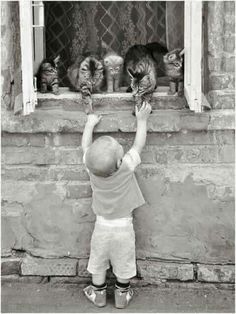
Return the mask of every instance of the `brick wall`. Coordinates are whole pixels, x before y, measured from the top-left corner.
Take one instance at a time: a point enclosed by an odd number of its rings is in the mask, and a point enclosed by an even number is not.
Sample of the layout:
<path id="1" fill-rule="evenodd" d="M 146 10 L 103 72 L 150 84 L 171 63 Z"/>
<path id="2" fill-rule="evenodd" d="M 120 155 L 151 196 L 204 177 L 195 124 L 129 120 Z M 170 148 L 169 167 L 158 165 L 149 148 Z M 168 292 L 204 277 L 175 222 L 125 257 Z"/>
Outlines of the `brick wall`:
<path id="1" fill-rule="evenodd" d="M 201 270 L 201 280 L 210 281 L 215 277 L 215 267 L 224 264 L 233 265 L 234 261 L 234 174 L 234 130 L 186 131 L 172 133 L 160 132 L 148 133 L 147 144 L 142 154 L 143 164 L 137 169 L 137 177 L 147 203 L 135 212 L 134 219 L 137 241 L 137 260 L 140 277 L 152 282 L 156 280 L 194 280 L 195 268 Z M 19 265 L 23 261 L 21 271 L 23 275 L 63 276 L 88 277 L 85 267 L 89 253 L 89 243 L 95 219 L 90 207 L 91 201 L 91 190 L 87 174 L 82 163 L 81 132 L 69 133 L 2 133 L 2 159 L 3 163 L 2 174 L 2 255 L 8 258 L 22 250 L 33 256 L 46 258 L 45 260 L 27 257 L 17 257 L 15 262 Z M 133 132 L 115 132 L 111 134 L 127 149 L 131 146 L 134 136 Z M 210 269 L 210 273 L 203 269 L 198 265 L 207 264 Z M 54 265 L 65 263 L 65 270 Z M 233 267 L 232 265 L 230 279 L 224 281 L 232 282 Z M 211 279 L 204 277 L 204 270 Z"/>
<path id="2" fill-rule="evenodd" d="M 177 103 L 172 102 L 170 110 L 165 110 L 165 103 L 158 102 L 159 109 L 151 115 L 148 126 L 147 144 L 142 154 L 143 163 L 137 170 L 137 177 L 146 200 L 146 204 L 135 212 L 134 223 L 137 239 L 137 255 L 138 277 L 152 283 L 169 280 L 234 283 L 234 114 L 232 110 L 232 79 L 234 75 L 232 68 L 232 43 L 230 39 L 233 35 L 232 2 L 209 2 L 209 38 L 209 51 L 210 87 L 209 98 L 214 109 L 224 109 L 197 114 L 184 110 L 174 110 Z M 85 121 L 85 114 L 78 110 L 78 101 L 70 102 L 62 97 L 55 106 L 55 100 L 50 106 L 37 109 L 35 113 L 27 117 L 15 116 L 10 112 L 4 102 L 2 115 L 2 275 L 25 278 L 55 277 L 54 281 L 61 280 L 79 282 L 88 281 L 89 276 L 85 269 L 89 253 L 89 243 L 95 218 L 91 210 L 91 190 L 87 174 L 82 163 L 81 136 Z M 133 143 L 135 127 L 135 119 L 127 110 L 131 104 L 125 104 L 123 112 L 114 112 L 104 116 L 103 120 L 96 131 L 96 136 L 107 134 L 114 136 L 127 150 Z M 3 95 L 14 100 L 14 95 L 10 88 L 9 72 L 2 72 L 3 79 Z M 3 38 L 10 55 L 15 48 L 11 44 L 12 37 L 7 35 L 3 29 Z M 6 25 L 10 25 L 12 8 L 6 1 L 4 7 Z M 223 10 L 219 19 L 218 29 L 214 30 L 213 18 L 216 8 Z M 222 46 L 217 44 L 216 38 L 224 39 Z M 222 30 L 227 31 L 223 37 L 217 34 L 222 34 Z M 218 47 L 222 50 L 219 58 Z"/>

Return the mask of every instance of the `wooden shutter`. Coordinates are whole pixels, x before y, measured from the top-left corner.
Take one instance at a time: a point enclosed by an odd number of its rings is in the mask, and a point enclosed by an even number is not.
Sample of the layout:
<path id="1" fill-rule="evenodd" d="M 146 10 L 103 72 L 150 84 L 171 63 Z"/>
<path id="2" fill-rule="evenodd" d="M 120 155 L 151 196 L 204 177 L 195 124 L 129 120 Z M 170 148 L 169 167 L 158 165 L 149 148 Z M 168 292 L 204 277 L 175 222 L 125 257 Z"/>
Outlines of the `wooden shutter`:
<path id="1" fill-rule="evenodd" d="M 40 32 L 36 31 L 36 27 L 43 28 L 44 20 L 43 4 L 42 1 L 34 1 L 32 5 L 32 1 L 19 1 L 20 23 L 21 49 L 22 77 L 22 88 L 23 110 L 23 115 L 27 115 L 34 111 L 35 107 L 37 104 L 37 96 L 36 81 L 34 77 L 34 74 L 37 69 L 36 68 L 43 59 L 44 46 L 42 40 L 42 35 L 40 36 Z"/>
<path id="2" fill-rule="evenodd" d="M 202 1 L 185 1 L 184 26 L 185 57 L 185 83 L 184 81 L 185 96 L 189 105 L 190 109 L 196 112 L 202 112 L 202 69 L 201 65 L 202 53 Z"/>
<path id="3" fill-rule="evenodd" d="M 44 27 L 44 6 L 43 1 L 33 1 L 33 5 L 32 3 L 33 9 L 33 49 L 34 47 L 33 57 L 34 65 L 33 63 L 34 69 L 34 74 L 36 73 L 40 64 L 45 57 L 45 48 Z"/>

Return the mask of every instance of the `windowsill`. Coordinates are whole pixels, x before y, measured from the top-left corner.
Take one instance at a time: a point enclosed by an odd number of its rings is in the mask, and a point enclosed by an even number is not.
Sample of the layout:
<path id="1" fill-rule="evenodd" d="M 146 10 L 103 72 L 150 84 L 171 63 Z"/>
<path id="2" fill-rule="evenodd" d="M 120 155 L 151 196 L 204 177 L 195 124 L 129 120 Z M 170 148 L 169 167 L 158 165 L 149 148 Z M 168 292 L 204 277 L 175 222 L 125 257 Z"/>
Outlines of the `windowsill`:
<path id="1" fill-rule="evenodd" d="M 55 95 L 49 92 L 44 94 L 38 92 L 37 96 L 38 98 L 38 108 L 43 109 L 53 109 L 60 108 L 64 110 L 84 111 L 81 93 L 71 91 L 67 88 L 62 87 L 59 89 L 60 95 Z M 122 92 L 118 92 L 110 93 L 104 92 L 92 94 L 94 110 L 102 111 L 104 112 L 123 111 L 132 110 L 134 105 L 134 101 L 131 93 L 125 92 L 126 88 L 123 88 Z M 153 110 L 167 110 L 165 109 L 177 110 L 186 109 L 187 105 L 185 97 L 181 97 L 173 95 L 168 95 L 169 87 L 167 86 L 158 86 L 157 90 L 153 93 L 152 102 L 152 106 Z"/>
<path id="2" fill-rule="evenodd" d="M 59 95 L 55 95 L 49 92 L 47 93 L 42 93 L 38 92 L 38 99 L 63 99 L 67 98 L 68 99 L 72 99 L 79 96 L 80 99 L 81 97 L 81 93 L 79 92 L 70 91 L 68 87 L 60 87 L 59 89 L 60 93 Z M 113 98 L 120 97 L 128 99 L 132 99 L 132 94 L 126 92 L 127 87 L 122 87 L 120 92 L 116 92 L 110 93 L 106 92 L 96 93 L 92 94 L 92 98 L 96 99 L 107 98 Z M 158 86 L 156 90 L 153 94 L 153 98 L 160 97 L 165 97 L 176 98 L 179 96 L 168 95 L 169 86 Z"/>

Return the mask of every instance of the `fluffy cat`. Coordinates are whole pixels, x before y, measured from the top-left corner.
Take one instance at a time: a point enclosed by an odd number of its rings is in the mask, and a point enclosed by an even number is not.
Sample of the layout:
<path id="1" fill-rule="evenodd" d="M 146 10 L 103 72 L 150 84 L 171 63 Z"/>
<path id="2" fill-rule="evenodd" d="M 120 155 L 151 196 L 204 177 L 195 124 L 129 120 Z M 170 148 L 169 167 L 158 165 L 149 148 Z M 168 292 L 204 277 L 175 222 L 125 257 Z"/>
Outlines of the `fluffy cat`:
<path id="1" fill-rule="evenodd" d="M 170 95 L 174 95 L 178 94 L 179 96 L 183 96 L 184 87 L 183 83 L 184 79 L 184 63 L 183 61 L 184 49 L 177 48 L 170 52 L 165 55 L 163 59 L 164 61 L 166 75 L 169 77 L 170 85 L 170 89 L 169 93 Z"/>
<path id="2" fill-rule="evenodd" d="M 95 92 L 99 92 L 104 80 L 104 70 L 102 61 L 100 61 L 98 57 L 94 55 L 89 55 L 84 57 L 79 57 L 73 65 L 68 68 L 67 74 L 71 84 L 74 89 L 81 92 L 83 101 L 85 108 L 85 113 L 89 113 L 93 112 L 92 101 L 91 94 Z"/>
<path id="3" fill-rule="evenodd" d="M 119 91 L 119 90 L 123 68 L 124 59 L 120 56 L 117 54 L 113 52 L 108 52 L 104 57 L 103 59 L 105 71 L 107 87 L 107 92 Z"/>
<path id="4" fill-rule="evenodd" d="M 125 68 L 130 77 L 131 82 L 129 87 L 127 91 L 131 90 L 133 95 L 135 99 L 135 103 L 139 108 L 144 100 L 151 101 L 152 95 L 157 86 L 157 75 L 156 70 L 155 61 L 153 57 L 148 48 L 143 45 L 134 45 L 128 50 L 125 56 L 124 63 Z"/>
<path id="5" fill-rule="evenodd" d="M 58 65 L 60 58 L 60 56 L 55 57 L 57 58 L 51 59 L 44 59 L 41 63 L 38 70 L 36 77 L 37 77 L 37 87 L 40 91 L 41 93 L 45 93 L 49 90 L 53 92 L 55 95 L 59 94 L 59 88 L 58 69 Z"/>

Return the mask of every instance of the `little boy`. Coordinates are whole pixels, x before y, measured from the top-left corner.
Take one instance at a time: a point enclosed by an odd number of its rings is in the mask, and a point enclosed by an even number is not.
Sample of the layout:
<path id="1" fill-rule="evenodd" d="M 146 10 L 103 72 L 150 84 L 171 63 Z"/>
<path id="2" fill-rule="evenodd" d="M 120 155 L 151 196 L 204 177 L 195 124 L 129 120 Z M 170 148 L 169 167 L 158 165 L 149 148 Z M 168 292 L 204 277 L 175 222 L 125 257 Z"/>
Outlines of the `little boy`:
<path id="1" fill-rule="evenodd" d="M 87 298 L 97 306 L 102 307 L 106 305 L 106 270 L 112 265 L 113 272 L 116 276 L 115 295 L 115 306 L 118 308 L 125 308 L 133 297 L 133 291 L 130 287 L 130 279 L 136 275 L 135 242 L 135 237 L 132 220 L 132 211 L 136 208 L 144 204 L 145 202 L 135 177 L 134 170 L 141 163 L 140 154 L 146 142 L 147 124 L 147 120 L 151 111 L 150 103 L 144 102 L 139 110 L 136 106 L 137 129 L 135 139 L 132 147 L 125 155 L 121 145 L 113 138 L 109 136 L 101 136 L 92 143 L 92 136 L 94 127 L 99 123 L 101 117 L 94 114 L 89 114 L 82 138 L 82 146 L 84 154 L 84 162 L 89 173 L 93 193 L 92 208 L 96 216 L 96 222 L 91 241 L 91 248 L 89 261 L 87 270 L 92 274 L 92 284 L 85 288 L 84 292 Z"/>

